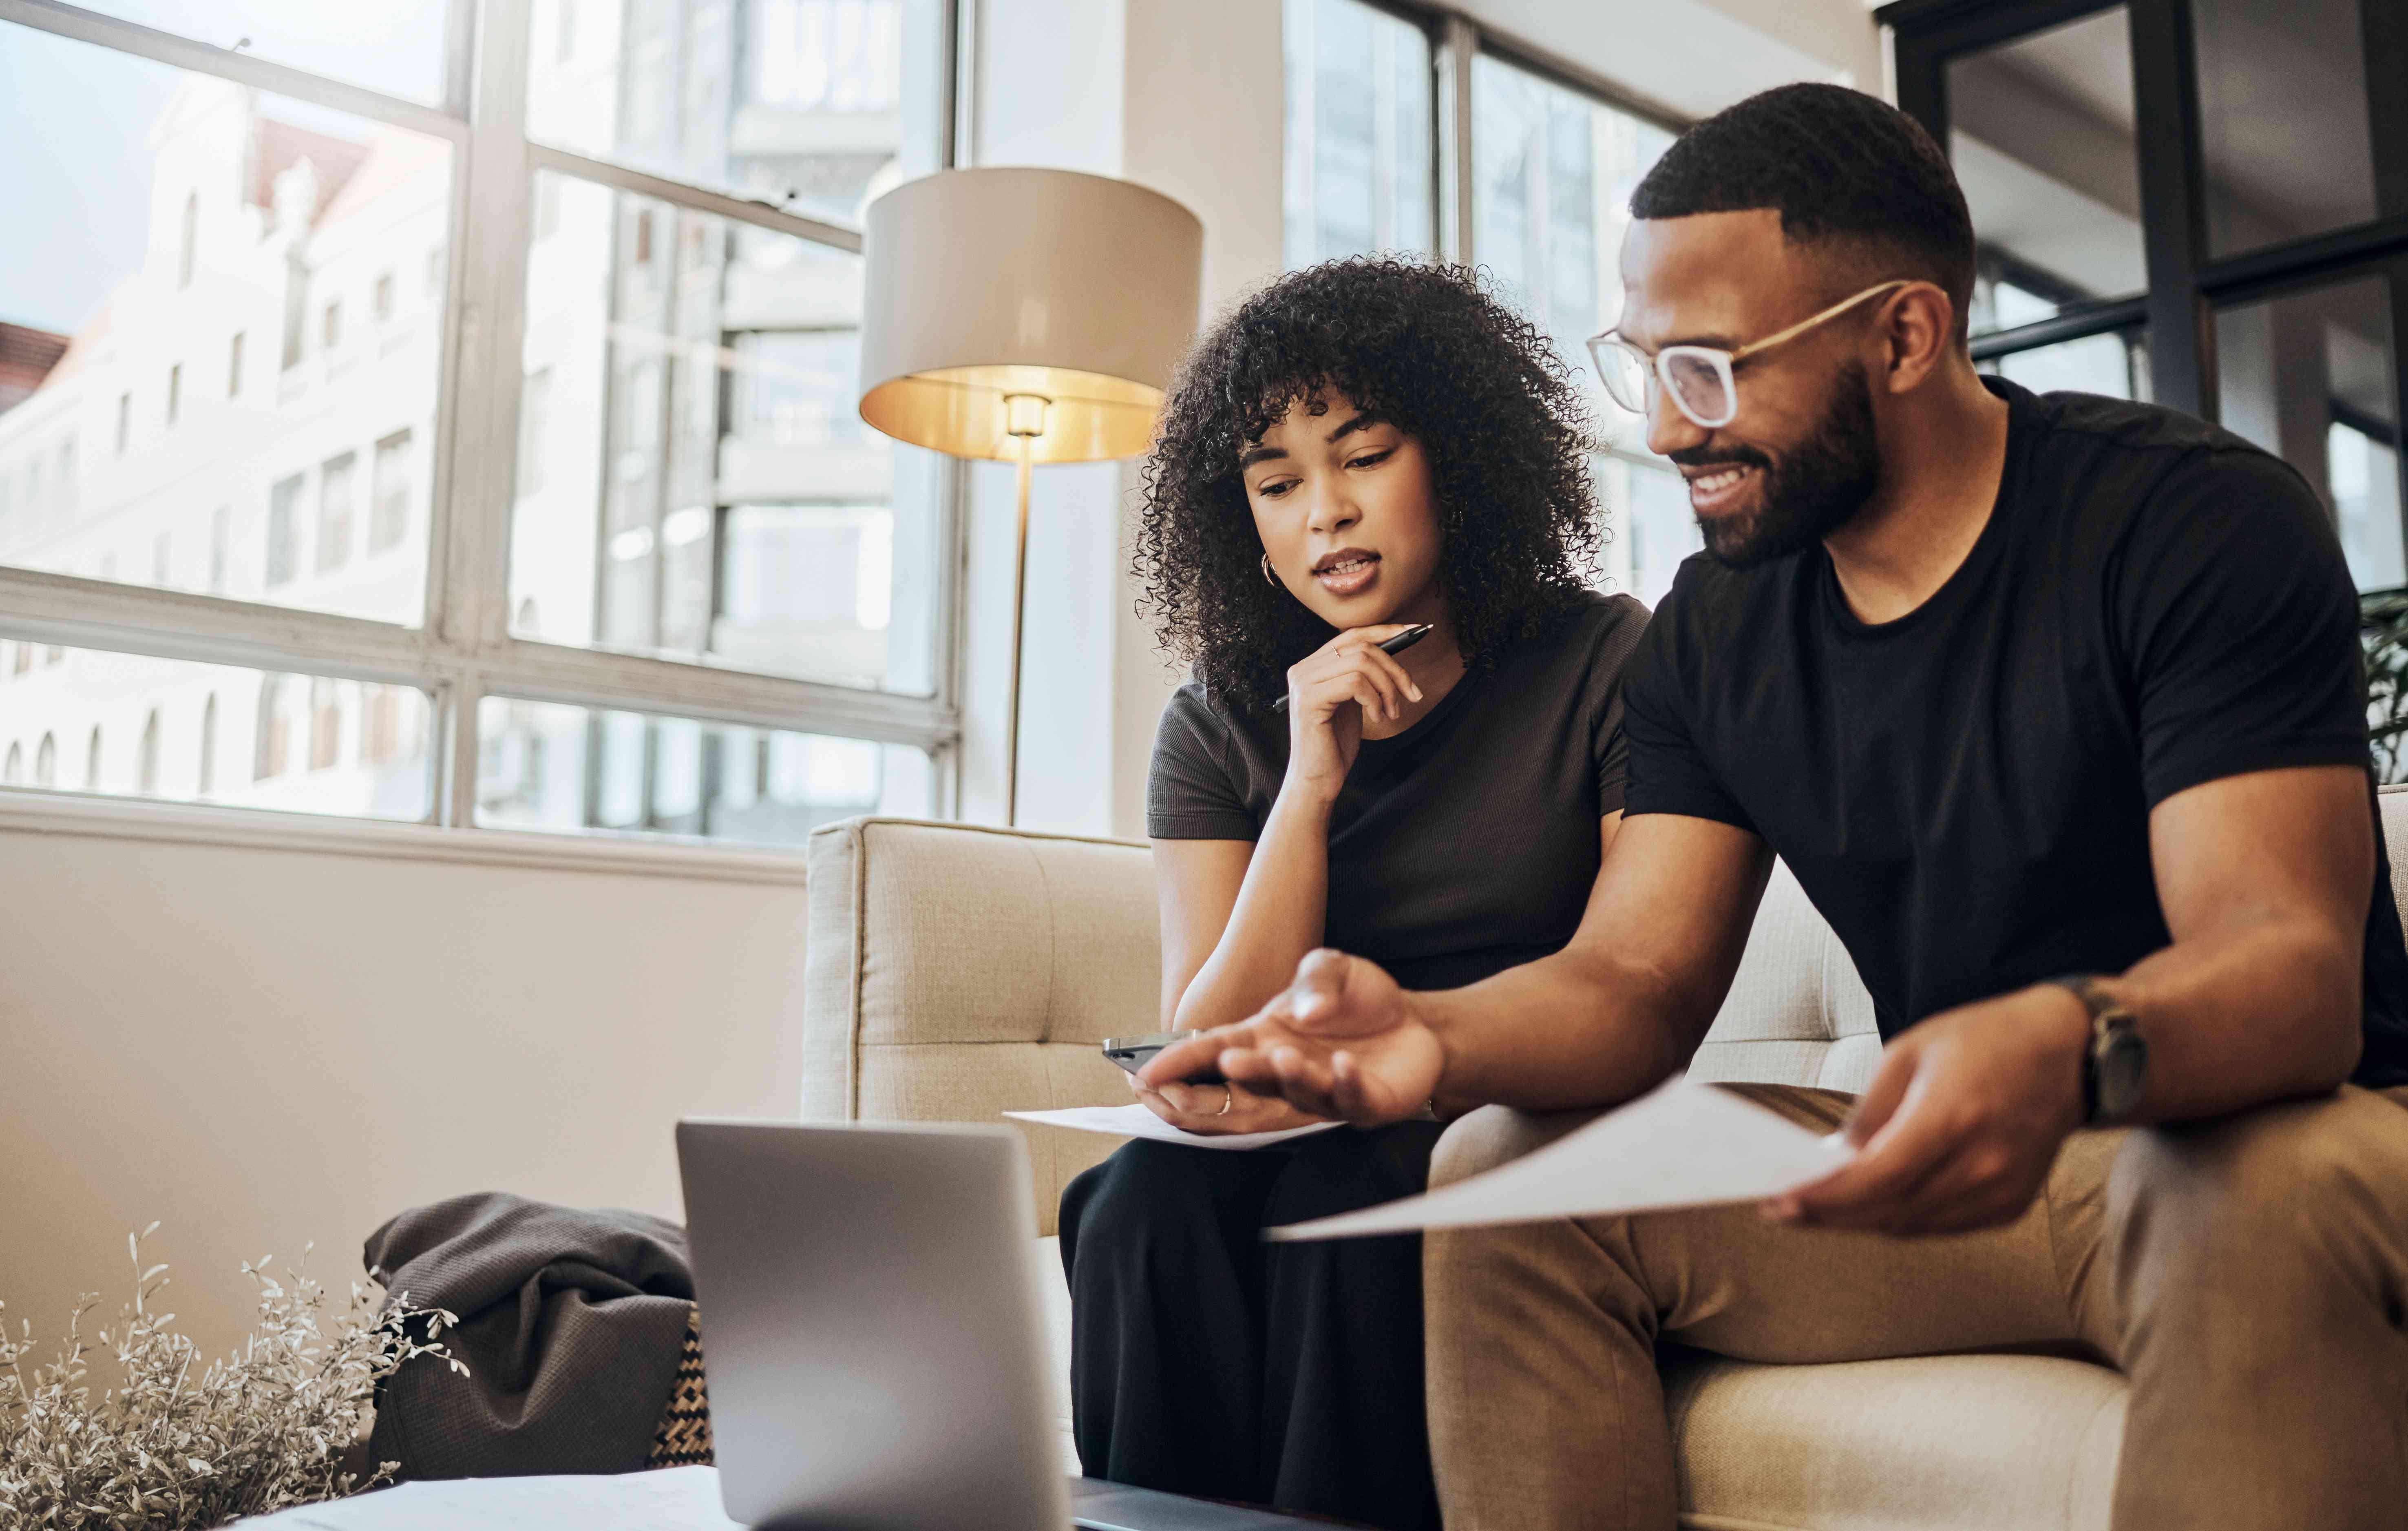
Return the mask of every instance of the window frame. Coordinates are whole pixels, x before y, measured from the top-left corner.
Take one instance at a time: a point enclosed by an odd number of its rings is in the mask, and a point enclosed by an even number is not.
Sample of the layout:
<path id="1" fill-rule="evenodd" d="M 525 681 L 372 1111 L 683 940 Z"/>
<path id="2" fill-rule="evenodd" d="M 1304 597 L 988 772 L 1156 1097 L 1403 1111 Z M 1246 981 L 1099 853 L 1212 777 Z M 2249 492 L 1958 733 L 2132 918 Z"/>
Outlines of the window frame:
<path id="1" fill-rule="evenodd" d="M 1977 363 L 2103 333 L 2136 330 L 2145 338 L 2154 400 L 2212 420 L 2219 418 L 2214 319 L 2220 310 L 2359 277 L 2386 279 L 2390 301 L 2394 399 L 2408 409 L 2408 105 L 2396 82 L 2408 74 L 2408 12 L 2376 0 L 2360 0 L 2365 78 L 2377 199 L 2376 216 L 2366 222 L 2233 254 L 2212 256 L 2207 238 L 2207 183 L 2191 0 L 1896 0 L 1873 12 L 1891 38 L 1898 104 L 1944 145 L 1948 140 L 1947 68 L 1952 60 L 2123 6 L 2130 31 L 2146 291 L 2139 296 L 2093 304 L 2036 323 L 1979 337 L 1971 344 Z M 2408 452 L 2400 455 L 2401 503 L 2408 507 Z"/>
<path id="2" fill-rule="evenodd" d="M 487 695 L 909 745 L 929 752 L 940 817 L 960 803 L 962 623 L 968 473 L 949 459 L 938 474 L 934 694 L 915 697 L 514 636 L 509 629 L 509 545 L 515 499 L 525 282 L 537 171 L 548 170 L 858 254 L 861 230 L 531 141 L 526 135 L 534 0 L 451 0 L 442 100 L 426 105 L 51 0 L 0 0 L 0 22 L 88 43 L 441 139 L 452 149 L 449 217 L 444 238 L 437 406 L 423 468 L 427 562 L 423 605 L 416 626 L 0 566 L 0 639 L 244 667 L 266 673 L 411 687 L 430 695 L 430 826 L 475 830 L 480 706 Z M 959 164 L 971 0 L 939 0 L 941 100 L 931 104 L 939 167 Z M 322 840 L 331 824 L 390 830 L 392 820 L 312 818 L 306 833 Z"/>

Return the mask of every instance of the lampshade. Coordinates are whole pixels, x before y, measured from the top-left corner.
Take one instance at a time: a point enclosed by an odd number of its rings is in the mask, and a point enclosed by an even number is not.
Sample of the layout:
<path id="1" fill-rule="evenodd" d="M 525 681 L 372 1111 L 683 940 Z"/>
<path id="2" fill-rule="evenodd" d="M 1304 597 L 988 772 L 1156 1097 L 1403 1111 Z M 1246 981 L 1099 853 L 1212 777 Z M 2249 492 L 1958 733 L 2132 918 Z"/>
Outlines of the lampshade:
<path id="1" fill-rule="evenodd" d="M 1007 397 L 1017 396 L 1018 421 L 1035 463 L 1131 457 L 1146 452 L 1165 390 L 1194 332 L 1200 294 L 1201 225 L 1193 213 L 1167 196 L 1126 182 L 1076 172 L 1032 168 L 982 168 L 942 172 L 903 184 L 869 204 L 865 231 L 866 292 L 861 343 L 861 417 L 887 436 L 959 457 L 1016 458 L 1020 449 L 1008 422 Z"/>

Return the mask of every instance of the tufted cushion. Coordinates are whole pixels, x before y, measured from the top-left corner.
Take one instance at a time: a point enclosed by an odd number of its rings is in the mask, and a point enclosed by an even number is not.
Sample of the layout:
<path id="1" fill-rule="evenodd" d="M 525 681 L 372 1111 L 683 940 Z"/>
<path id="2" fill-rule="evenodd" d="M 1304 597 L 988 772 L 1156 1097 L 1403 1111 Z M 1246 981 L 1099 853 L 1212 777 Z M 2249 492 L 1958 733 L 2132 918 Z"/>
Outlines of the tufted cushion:
<path id="1" fill-rule="evenodd" d="M 957 825 L 865 817 L 821 828 L 810 840 L 810 908 L 806 952 L 804 1119 L 995 1121 L 1003 1110 L 1127 1103 L 1121 1071 L 1097 1050 L 1105 1036 L 1156 1030 L 1160 964 L 1151 856 L 1144 846 Z M 1098 1135 L 1026 1127 L 1040 1234 L 1052 1234 L 1062 1186 L 1117 1145 Z"/>

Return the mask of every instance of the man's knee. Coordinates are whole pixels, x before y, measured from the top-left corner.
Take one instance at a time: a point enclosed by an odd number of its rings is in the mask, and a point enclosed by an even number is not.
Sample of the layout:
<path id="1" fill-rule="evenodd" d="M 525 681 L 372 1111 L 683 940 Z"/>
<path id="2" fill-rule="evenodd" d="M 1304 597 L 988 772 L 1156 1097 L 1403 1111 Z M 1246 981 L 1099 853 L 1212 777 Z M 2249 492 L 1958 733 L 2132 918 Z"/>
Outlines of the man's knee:
<path id="1" fill-rule="evenodd" d="M 2108 1215 L 2139 1259 L 2157 1251 L 2242 1274 L 2290 1249 L 2333 1251 L 2361 1237 L 2383 1237 L 2408 1218 L 2408 1111 L 2379 1095 L 2346 1088 L 2337 1096 L 2286 1103 L 2202 1122 L 2130 1133 L 2109 1178 Z"/>
<path id="2" fill-rule="evenodd" d="M 1428 1183 L 1432 1190 L 1468 1178 L 1530 1153 L 1596 1119 L 1599 1112 L 1592 1109 L 1545 1113 L 1526 1112 L 1491 1105 L 1477 1109 L 1451 1124 L 1440 1138 L 1432 1158 Z"/>

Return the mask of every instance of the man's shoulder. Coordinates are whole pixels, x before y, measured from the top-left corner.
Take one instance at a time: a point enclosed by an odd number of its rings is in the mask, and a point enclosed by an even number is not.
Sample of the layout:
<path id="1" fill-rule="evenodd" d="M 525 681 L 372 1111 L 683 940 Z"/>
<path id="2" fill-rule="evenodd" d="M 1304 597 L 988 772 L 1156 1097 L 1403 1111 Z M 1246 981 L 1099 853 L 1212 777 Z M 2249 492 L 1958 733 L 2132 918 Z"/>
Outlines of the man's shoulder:
<path id="1" fill-rule="evenodd" d="M 2032 426 L 2031 468 L 2041 492 L 2059 498 L 2079 486 L 2098 489 L 2078 506 L 2119 519 L 2146 513 L 2155 505 L 2229 488 L 2246 502 L 2261 502 L 2272 489 L 2276 498 L 2314 498 L 2314 493 L 2292 466 L 2243 437 L 2197 416 L 2163 406 L 2073 392 L 2021 396 Z"/>

